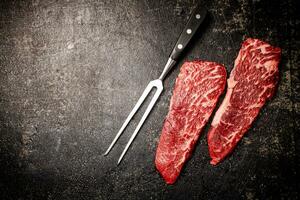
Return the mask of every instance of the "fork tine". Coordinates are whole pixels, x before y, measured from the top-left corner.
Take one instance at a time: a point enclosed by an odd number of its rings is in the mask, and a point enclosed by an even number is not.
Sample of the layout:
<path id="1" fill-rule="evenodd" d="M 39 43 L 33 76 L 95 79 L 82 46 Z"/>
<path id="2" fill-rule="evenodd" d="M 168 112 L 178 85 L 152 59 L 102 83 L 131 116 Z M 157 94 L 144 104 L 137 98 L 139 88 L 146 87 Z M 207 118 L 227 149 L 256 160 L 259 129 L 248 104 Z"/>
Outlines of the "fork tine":
<path id="1" fill-rule="evenodd" d="M 136 136 L 143 124 L 147 117 L 151 111 L 156 102 L 160 95 L 163 89 L 161 85 L 161 87 L 156 86 L 157 88 L 157 92 L 156 90 L 155 94 L 152 99 L 147 108 L 140 121 L 131 137 L 121 155 L 118 161 L 118 166 L 122 160 L 128 149 L 132 143 Z"/>
<path id="2" fill-rule="evenodd" d="M 143 93 L 134 107 L 128 116 L 120 129 L 112 142 L 109 147 L 106 151 L 104 155 L 107 155 L 110 151 L 117 141 L 128 124 L 132 118 L 146 98 L 153 87 L 153 86 L 150 82 L 145 89 Z"/>

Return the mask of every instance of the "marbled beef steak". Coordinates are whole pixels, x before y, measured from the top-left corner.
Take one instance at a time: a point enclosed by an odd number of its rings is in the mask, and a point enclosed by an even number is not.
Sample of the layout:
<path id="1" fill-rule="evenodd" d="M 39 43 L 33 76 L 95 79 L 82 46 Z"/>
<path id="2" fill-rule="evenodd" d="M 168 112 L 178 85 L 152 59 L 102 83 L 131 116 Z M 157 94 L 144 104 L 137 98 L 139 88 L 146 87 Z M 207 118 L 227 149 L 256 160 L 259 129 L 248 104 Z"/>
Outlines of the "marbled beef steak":
<path id="1" fill-rule="evenodd" d="M 208 135 L 209 152 L 211 157 L 211 164 L 215 165 L 225 158 L 235 147 L 242 137 L 250 127 L 252 123 L 257 116 L 260 110 L 265 103 L 274 93 L 278 80 L 279 75 L 278 66 L 281 54 L 281 49 L 277 47 L 274 47 L 267 43 L 259 40 L 250 38 L 243 42 L 241 49 L 235 61 L 234 67 L 228 80 L 228 86 L 225 98 L 216 113 L 212 122 Z"/>
<path id="2" fill-rule="evenodd" d="M 216 105 L 218 99 L 225 87 L 226 81 L 226 71 L 224 66 L 213 62 L 199 61 L 195 61 L 193 62 L 185 62 L 181 68 L 179 76 L 177 77 L 170 104 L 169 111 L 164 123 L 157 149 L 155 163 L 158 170 L 168 184 L 174 183 L 179 175 L 184 164 L 189 158 L 194 148 L 202 129 L 207 122 Z"/>

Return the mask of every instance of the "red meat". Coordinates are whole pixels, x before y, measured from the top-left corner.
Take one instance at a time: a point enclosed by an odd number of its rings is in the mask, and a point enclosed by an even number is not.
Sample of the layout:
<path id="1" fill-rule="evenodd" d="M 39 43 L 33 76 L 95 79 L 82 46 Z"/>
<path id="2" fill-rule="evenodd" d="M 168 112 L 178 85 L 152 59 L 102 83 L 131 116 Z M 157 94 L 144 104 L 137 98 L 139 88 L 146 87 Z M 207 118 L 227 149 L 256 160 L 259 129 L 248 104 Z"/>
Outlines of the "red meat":
<path id="1" fill-rule="evenodd" d="M 265 103 L 274 93 L 278 80 L 279 73 L 278 68 L 281 52 L 280 48 L 274 47 L 269 44 L 259 40 L 250 38 L 243 42 L 241 49 L 235 61 L 234 67 L 227 82 L 228 82 L 228 86 L 225 98 L 216 113 L 213 119 L 208 135 L 209 152 L 212 159 L 211 164 L 215 165 L 224 159 L 228 154 L 232 152 L 235 147 L 249 128 L 254 120 L 257 116 L 260 110 Z"/>
<path id="2" fill-rule="evenodd" d="M 192 62 L 185 62 L 181 68 L 179 76 L 177 77 L 172 97 L 170 103 L 169 112 L 165 119 L 156 154 L 156 158 L 155 161 L 156 167 L 168 184 L 174 183 L 179 175 L 185 162 L 188 160 L 194 148 L 202 129 L 207 122 L 216 105 L 218 99 L 225 87 L 226 81 L 226 72 L 225 67 L 219 64 L 213 62 L 197 61 Z"/>

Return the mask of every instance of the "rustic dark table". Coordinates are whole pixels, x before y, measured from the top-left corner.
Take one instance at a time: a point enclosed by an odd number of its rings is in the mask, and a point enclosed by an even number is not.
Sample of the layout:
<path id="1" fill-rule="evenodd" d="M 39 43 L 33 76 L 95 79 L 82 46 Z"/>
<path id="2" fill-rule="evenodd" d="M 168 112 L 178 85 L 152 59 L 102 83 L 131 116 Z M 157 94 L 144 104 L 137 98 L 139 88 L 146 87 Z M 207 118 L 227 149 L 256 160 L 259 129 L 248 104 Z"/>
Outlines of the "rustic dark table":
<path id="1" fill-rule="evenodd" d="M 201 1 L 209 9 L 209 15 L 186 55 L 165 81 L 165 90 L 120 167 L 116 167 L 117 160 L 142 113 L 139 113 L 108 157 L 102 155 L 146 85 L 150 80 L 158 77 L 175 42 L 196 2 L 192 0 L 131 0 L 108 0 L 104 1 L 84 0 L 43 0 L 1 0 L 0 6 L 0 199 L 296 199 L 298 183 L 296 176 L 299 166 L 299 131 L 300 96 L 299 87 L 299 32 L 296 28 L 299 24 L 299 0 L 227 0 Z M 280 83 L 276 95 L 262 110 L 256 121 L 230 157 L 216 167 L 210 165 L 206 138 L 207 128 L 202 135 L 192 157 L 187 164 L 176 184 L 172 186 L 166 185 L 154 167 L 154 156 L 164 117 L 166 116 L 175 79 L 184 60 L 202 59 L 223 63 L 230 72 L 241 43 L 247 37 L 259 38 L 282 48 L 283 52 L 280 68 Z"/>

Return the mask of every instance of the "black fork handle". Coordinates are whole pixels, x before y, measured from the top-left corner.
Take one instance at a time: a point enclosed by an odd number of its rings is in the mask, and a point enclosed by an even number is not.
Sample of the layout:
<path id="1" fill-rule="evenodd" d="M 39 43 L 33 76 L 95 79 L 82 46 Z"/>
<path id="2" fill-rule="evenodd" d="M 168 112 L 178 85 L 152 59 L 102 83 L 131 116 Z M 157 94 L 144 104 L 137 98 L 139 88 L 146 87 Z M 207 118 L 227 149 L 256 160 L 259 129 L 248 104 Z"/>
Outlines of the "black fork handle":
<path id="1" fill-rule="evenodd" d="M 199 5 L 197 5 L 195 9 L 193 11 L 191 15 L 187 24 L 180 35 L 180 36 L 176 44 L 173 49 L 173 50 L 169 57 L 173 60 L 176 61 L 177 61 L 182 54 L 188 44 L 192 38 L 194 36 L 200 25 L 203 21 L 207 13 L 207 10 Z"/>

